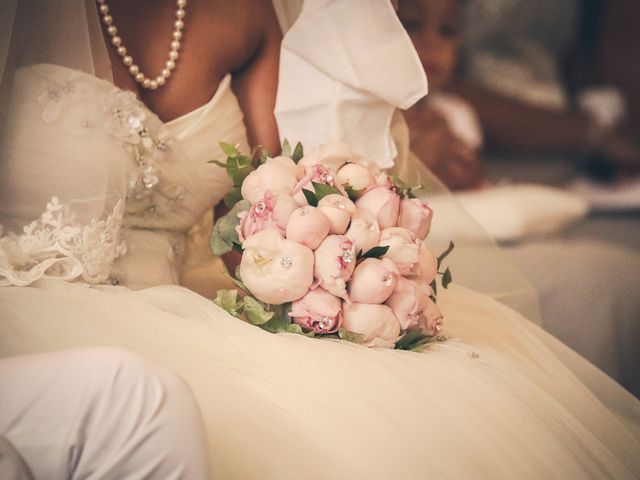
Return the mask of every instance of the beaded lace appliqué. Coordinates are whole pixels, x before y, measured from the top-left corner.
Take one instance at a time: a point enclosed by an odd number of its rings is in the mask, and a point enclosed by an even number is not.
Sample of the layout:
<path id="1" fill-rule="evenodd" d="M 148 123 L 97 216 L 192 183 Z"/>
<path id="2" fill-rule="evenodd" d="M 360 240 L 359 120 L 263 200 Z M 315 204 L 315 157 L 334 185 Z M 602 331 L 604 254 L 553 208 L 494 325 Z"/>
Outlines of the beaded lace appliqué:
<path id="1" fill-rule="evenodd" d="M 109 274 L 111 264 L 115 258 L 125 253 L 127 246 L 118 238 L 124 210 L 122 201 L 118 202 L 111 213 L 103 220 L 94 220 L 84 225 L 79 224 L 71 213 L 59 201 L 57 197 L 53 197 L 39 219 L 24 227 L 20 235 L 12 234 L 0 238 L 0 285 L 12 285 L 23 286 L 28 285 L 41 278 L 50 277 L 71 280 L 80 278 L 89 283 L 105 282 Z"/>

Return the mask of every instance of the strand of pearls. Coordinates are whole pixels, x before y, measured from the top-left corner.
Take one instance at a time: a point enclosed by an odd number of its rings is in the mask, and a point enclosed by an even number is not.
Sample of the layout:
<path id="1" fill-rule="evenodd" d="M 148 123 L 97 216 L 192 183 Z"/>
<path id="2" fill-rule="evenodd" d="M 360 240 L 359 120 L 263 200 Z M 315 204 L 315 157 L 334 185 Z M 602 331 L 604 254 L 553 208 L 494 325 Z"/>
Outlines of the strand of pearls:
<path id="1" fill-rule="evenodd" d="M 114 47 L 122 62 L 128 69 L 129 74 L 144 88 L 154 90 L 166 83 L 176 66 L 181 46 L 182 31 L 184 27 L 184 23 L 186 0 L 176 0 L 177 8 L 175 14 L 176 19 L 174 25 L 168 58 L 162 71 L 155 79 L 151 79 L 146 76 L 128 53 L 127 49 L 123 44 L 122 39 L 118 34 L 118 29 L 113 23 L 113 19 L 109 12 L 109 8 L 105 0 L 96 0 L 102 18 L 102 22 L 106 25 L 108 34 Z"/>

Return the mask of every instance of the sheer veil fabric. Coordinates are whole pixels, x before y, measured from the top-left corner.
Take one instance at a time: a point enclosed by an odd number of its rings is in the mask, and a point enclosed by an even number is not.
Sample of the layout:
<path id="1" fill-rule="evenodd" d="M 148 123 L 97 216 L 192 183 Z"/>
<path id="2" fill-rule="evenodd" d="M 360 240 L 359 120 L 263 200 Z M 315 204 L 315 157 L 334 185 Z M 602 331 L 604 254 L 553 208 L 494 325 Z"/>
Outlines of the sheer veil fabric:
<path id="1" fill-rule="evenodd" d="M 77 120 L 102 121 L 98 99 L 113 90 L 108 60 L 92 0 L 3 0 L 0 22 L 4 32 L 0 52 L 2 79 L 2 129 L 0 143 L 0 221 L 6 230 L 0 235 L 0 270 L 10 285 L 0 287 L 0 357 L 87 345 L 109 345 L 132 349 L 177 371 L 193 389 L 203 414 L 215 478 L 277 479 L 376 478 L 636 478 L 640 467 L 640 407 L 637 401 L 602 373 L 511 309 L 466 287 L 473 287 L 531 314 L 528 288 L 490 242 L 458 243 L 451 261 L 456 283 L 437 300 L 446 316 L 446 332 L 450 339 L 421 353 L 363 348 L 352 344 L 311 339 L 298 335 L 273 335 L 239 321 L 192 291 L 163 281 L 141 291 L 109 284 L 110 263 L 119 253 L 116 240 L 121 225 L 132 220 L 119 203 L 129 200 L 122 145 Z M 208 135 L 193 134 L 175 175 L 206 162 L 205 152 L 231 136 L 240 143 L 244 134 L 240 111 L 230 91 L 224 89 L 208 106 L 181 120 L 182 133 L 197 131 L 222 112 L 226 121 L 213 124 Z M 83 274 L 68 242 L 56 242 L 53 251 L 41 250 L 37 258 L 25 258 L 21 249 L 35 248 L 2 235 L 29 229 L 53 193 L 58 197 L 47 222 L 54 225 L 59 205 L 68 207 L 71 229 L 59 229 L 62 240 L 80 228 L 83 245 L 112 245 L 82 252 L 98 267 L 94 275 Z M 406 127 L 397 115 L 391 125 L 399 158 L 395 167 L 408 181 L 424 184 L 425 198 L 446 192 L 408 151 Z M 282 24 L 287 26 L 299 11 L 300 2 L 275 2 Z M 172 226 L 150 222 L 138 232 L 148 244 L 168 240 L 151 228 Z M 11 267 L 32 262 L 44 264 L 36 281 L 22 276 Z M 446 246 L 450 232 L 438 232 L 437 211 L 431 247 L 437 252 Z M 169 255 L 164 248 L 147 263 L 128 268 L 144 271 Z M 461 227 L 476 228 L 459 209 Z M 181 210 L 185 215 L 172 217 L 177 229 L 189 209 Z M 72 81 L 51 86 L 47 82 L 60 78 Z M 195 182 L 192 190 L 206 190 L 207 184 Z M 284 64 L 282 75 L 298 75 Z M 46 264 L 53 257 L 66 259 L 59 264 Z M 163 215 L 177 207 L 167 201 Z M 42 115 L 66 121 L 44 122 Z M 62 106 L 69 116 L 55 117 Z M 330 9 L 333 1 L 317 2 Z M 226 178 L 222 170 L 211 175 Z M 201 198 L 199 208 L 209 208 Z"/>

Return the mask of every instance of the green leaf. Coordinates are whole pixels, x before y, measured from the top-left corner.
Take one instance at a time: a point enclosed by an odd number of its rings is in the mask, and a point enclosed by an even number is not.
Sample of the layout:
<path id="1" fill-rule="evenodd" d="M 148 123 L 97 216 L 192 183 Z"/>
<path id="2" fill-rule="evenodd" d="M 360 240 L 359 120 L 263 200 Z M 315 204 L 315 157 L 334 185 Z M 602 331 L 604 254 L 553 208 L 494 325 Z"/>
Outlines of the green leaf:
<path id="1" fill-rule="evenodd" d="M 437 295 L 437 284 L 435 279 L 431 282 L 430 286 L 434 293 L 434 295 Z"/>
<path id="2" fill-rule="evenodd" d="M 411 190 L 412 187 L 406 183 L 396 175 L 393 175 L 389 177 L 393 184 L 397 186 L 399 188 L 403 190 Z"/>
<path id="3" fill-rule="evenodd" d="M 226 169 L 226 163 L 224 163 L 218 160 L 214 159 L 212 160 L 210 160 L 206 163 L 211 163 L 216 165 L 218 166 Z"/>
<path id="4" fill-rule="evenodd" d="M 291 146 L 286 137 L 283 141 L 281 155 L 287 157 L 291 157 L 292 155 Z"/>
<path id="5" fill-rule="evenodd" d="M 275 306 L 274 315 L 269 321 L 261 326 L 263 329 L 272 333 L 287 332 L 289 327 L 292 323 L 291 318 L 287 315 L 290 310 L 291 303 Z"/>
<path id="6" fill-rule="evenodd" d="M 359 190 L 355 189 L 349 184 L 344 184 L 343 187 L 347 193 L 348 197 L 354 202 L 361 197 L 364 192 L 364 189 Z"/>
<path id="7" fill-rule="evenodd" d="M 315 193 L 309 190 L 303 188 L 302 191 L 309 205 L 314 206 L 312 207 L 317 207 L 318 203 L 318 198 Z"/>
<path id="8" fill-rule="evenodd" d="M 243 155 L 232 157 L 228 157 L 226 165 L 227 173 L 229 177 L 233 182 L 234 186 L 241 187 L 244 180 L 251 172 L 253 169 L 251 158 Z"/>
<path id="9" fill-rule="evenodd" d="M 449 285 L 452 281 L 452 276 L 451 272 L 449 268 L 448 267 L 442 275 L 441 283 L 442 283 L 443 288 L 447 289 Z"/>
<path id="10" fill-rule="evenodd" d="M 318 201 L 328 195 L 335 194 L 342 195 L 342 193 L 336 188 L 332 186 L 322 183 L 312 182 Z"/>
<path id="11" fill-rule="evenodd" d="M 240 312 L 242 309 L 242 302 L 238 300 L 238 290 L 226 290 L 222 289 L 218 291 L 216 297 L 213 301 L 215 304 L 219 306 L 232 315 L 236 317 L 240 318 Z"/>
<path id="12" fill-rule="evenodd" d="M 239 222 L 238 213 L 249 210 L 251 205 L 249 201 L 245 200 L 241 200 L 240 202 L 236 203 L 230 211 L 225 215 L 217 220 L 213 227 L 210 237 L 210 249 L 214 255 L 222 255 L 229 252 L 234 248 L 234 244 L 240 244 L 236 228 Z"/>
<path id="13" fill-rule="evenodd" d="M 225 206 L 230 209 L 235 205 L 242 200 L 241 187 L 233 187 L 229 192 L 223 199 Z"/>
<path id="14" fill-rule="evenodd" d="M 451 240 L 450 243 L 447 249 L 437 257 L 437 267 L 439 268 L 442 262 L 453 250 L 455 246 L 453 242 Z"/>
<path id="15" fill-rule="evenodd" d="M 291 157 L 291 158 L 296 164 L 303 158 L 304 154 L 303 145 L 299 142 L 298 141 L 295 148 Z"/>
<path id="16" fill-rule="evenodd" d="M 409 350 L 416 347 L 419 344 L 424 343 L 424 341 L 432 337 L 430 337 L 423 332 L 418 329 L 413 329 L 408 331 L 395 343 L 395 349 L 404 350 Z"/>
<path id="17" fill-rule="evenodd" d="M 379 258 L 385 255 L 389 249 L 391 247 L 389 246 L 377 246 L 372 248 L 359 257 L 363 259 L 368 258 Z"/>
<path id="18" fill-rule="evenodd" d="M 240 153 L 235 146 L 232 145 L 224 142 L 220 142 L 219 144 L 221 149 L 226 156 L 231 157 L 235 157 L 240 155 Z"/>
<path id="19" fill-rule="evenodd" d="M 244 312 L 249 322 L 253 325 L 262 325 L 266 323 L 273 318 L 275 312 L 268 312 L 264 309 L 263 305 L 254 298 L 250 296 L 244 296 Z"/>
<path id="20" fill-rule="evenodd" d="M 360 344 L 364 342 L 364 335 L 349 331 L 341 328 L 338 333 L 340 339 L 353 343 Z"/>
<path id="21" fill-rule="evenodd" d="M 243 282 L 237 278 L 235 278 L 232 276 L 228 274 L 227 275 L 232 282 L 239 288 L 245 292 L 250 293 L 250 292 Z"/>

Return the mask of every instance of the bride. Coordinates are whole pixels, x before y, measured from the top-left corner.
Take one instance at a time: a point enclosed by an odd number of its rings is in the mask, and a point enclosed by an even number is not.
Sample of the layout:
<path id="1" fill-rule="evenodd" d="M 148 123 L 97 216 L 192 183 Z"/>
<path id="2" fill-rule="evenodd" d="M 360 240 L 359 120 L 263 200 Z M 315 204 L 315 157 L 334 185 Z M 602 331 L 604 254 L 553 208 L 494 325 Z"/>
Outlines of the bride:
<path id="1" fill-rule="evenodd" d="M 279 141 L 273 116 L 280 38 L 276 17 L 269 2 L 161 1 L 119 1 L 24 0 L 2 8 L 2 30 L 9 33 L 0 50 L 1 95 L 0 220 L 4 228 L 0 242 L 0 351 L 1 357 L 88 345 L 117 346 L 133 350 L 173 369 L 191 385 L 203 414 L 214 478 L 270 479 L 299 478 L 637 478 L 640 471 L 640 403 L 607 377 L 512 309 L 458 285 L 439 295 L 449 340 L 420 352 L 370 349 L 347 343 L 317 340 L 290 334 L 273 335 L 233 318 L 206 298 L 178 285 L 184 254 L 186 231 L 230 189 L 224 170 L 206 161 L 223 156 L 217 146 L 220 140 L 240 145 L 243 150 L 259 143 L 276 152 Z M 397 50 L 408 43 L 387 1 L 360 0 L 347 4 L 378 21 L 374 27 L 394 38 L 392 57 L 413 56 L 413 50 Z M 348 37 L 327 14 L 322 29 L 306 31 L 318 41 L 334 42 Z M 292 79 L 281 81 L 279 96 L 296 87 L 299 104 L 319 93 L 309 85 L 295 86 Z M 281 125 L 296 124 L 292 104 L 279 99 Z M 388 115 L 387 103 L 373 103 L 370 115 Z M 291 4 L 276 5 L 279 13 L 286 14 Z M 343 88 L 342 93 L 360 95 L 363 90 Z M 324 2 L 327 11 L 345 2 Z M 381 70 L 368 75 L 379 79 L 388 73 Z M 315 13 L 306 4 L 300 17 Z M 335 37 L 318 35 L 334 29 Z"/>

